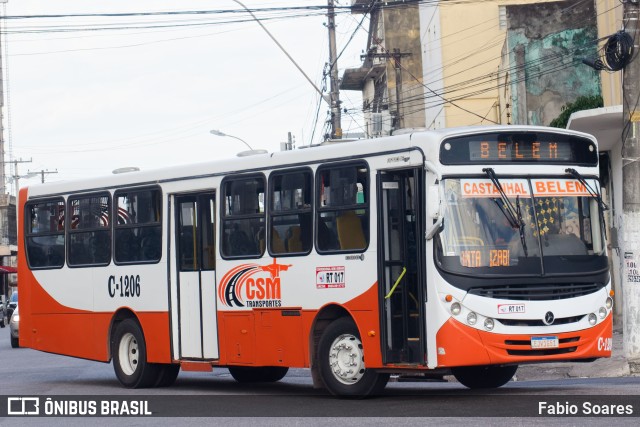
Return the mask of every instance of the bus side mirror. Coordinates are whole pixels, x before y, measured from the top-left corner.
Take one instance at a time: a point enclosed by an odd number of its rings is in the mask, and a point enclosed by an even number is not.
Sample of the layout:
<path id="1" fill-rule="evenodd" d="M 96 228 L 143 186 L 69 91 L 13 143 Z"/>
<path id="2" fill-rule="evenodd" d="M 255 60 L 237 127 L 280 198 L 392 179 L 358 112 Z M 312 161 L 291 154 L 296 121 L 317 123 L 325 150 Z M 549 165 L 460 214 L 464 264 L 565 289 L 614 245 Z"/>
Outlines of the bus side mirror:
<path id="1" fill-rule="evenodd" d="M 430 185 L 428 189 L 427 200 L 427 216 L 432 219 L 436 219 L 439 217 L 440 205 L 440 194 L 438 185 Z"/>

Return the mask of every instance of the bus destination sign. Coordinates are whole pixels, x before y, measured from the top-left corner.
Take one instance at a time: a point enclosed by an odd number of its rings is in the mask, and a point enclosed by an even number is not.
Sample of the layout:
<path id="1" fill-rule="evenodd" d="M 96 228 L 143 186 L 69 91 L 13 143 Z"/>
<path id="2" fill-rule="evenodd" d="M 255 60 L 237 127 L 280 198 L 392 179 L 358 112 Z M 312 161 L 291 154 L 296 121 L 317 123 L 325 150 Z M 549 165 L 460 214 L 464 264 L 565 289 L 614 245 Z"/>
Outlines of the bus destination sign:
<path id="1" fill-rule="evenodd" d="M 558 163 L 580 165 L 597 165 L 598 159 L 596 145 L 590 140 L 582 137 L 541 132 L 499 132 L 457 137 L 447 139 L 442 142 L 440 150 L 440 159 L 443 164 L 453 165 L 470 164 L 519 163 Z"/>
<path id="2" fill-rule="evenodd" d="M 472 162 L 483 161 L 499 162 L 502 161 L 555 161 L 568 162 L 572 160 L 572 154 L 570 145 L 566 142 L 548 141 L 487 141 L 475 140 L 469 142 L 469 157 Z"/>

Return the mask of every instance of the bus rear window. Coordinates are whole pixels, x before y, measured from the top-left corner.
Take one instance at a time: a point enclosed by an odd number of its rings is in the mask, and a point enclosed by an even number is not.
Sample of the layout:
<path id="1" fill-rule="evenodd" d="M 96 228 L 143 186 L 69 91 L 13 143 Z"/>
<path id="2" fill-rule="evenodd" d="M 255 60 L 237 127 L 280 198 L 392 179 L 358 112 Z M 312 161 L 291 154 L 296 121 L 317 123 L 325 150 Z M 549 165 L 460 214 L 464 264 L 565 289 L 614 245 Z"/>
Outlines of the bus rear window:
<path id="1" fill-rule="evenodd" d="M 25 232 L 26 254 L 30 268 L 58 268 L 64 265 L 65 242 L 64 238 L 65 218 L 64 214 L 65 210 L 64 200 L 60 200 L 44 201 L 26 204 L 25 213 L 26 211 Z"/>

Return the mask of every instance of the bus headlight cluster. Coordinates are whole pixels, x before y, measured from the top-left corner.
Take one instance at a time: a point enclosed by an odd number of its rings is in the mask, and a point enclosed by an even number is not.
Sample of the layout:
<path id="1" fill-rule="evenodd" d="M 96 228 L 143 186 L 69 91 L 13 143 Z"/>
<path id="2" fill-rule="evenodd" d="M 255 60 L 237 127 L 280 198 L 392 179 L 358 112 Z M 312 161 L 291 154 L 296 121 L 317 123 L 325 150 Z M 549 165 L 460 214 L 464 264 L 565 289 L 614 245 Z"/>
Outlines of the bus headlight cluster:
<path id="1" fill-rule="evenodd" d="M 590 313 L 588 316 L 588 320 L 589 324 L 593 326 L 594 325 L 597 323 L 597 317 L 594 313 Z"/>
<path id="2" fill-rule="evenodd" d="M 611 309 L 613 305 L 613 299 L 611 297 L 607 297 L 605 305 L 607 309 Z"/>
<path id="3" fill-rule="evenodd" d="M 450 311 L 453 316 L 457 316 L 466 314 L 466 323 L 471 326 L 475 326 L 479 322 L 483 325 L 485 330 L 490 331 L 494 329 L 495 325 L 494 319 L 485 317 L 474 312 L 466 309 L 463 311 L 462 305 L 458 302 L 452 302 L 449 308 Z M 446 298 L 445 301 L 449 302 L 454 298 Z"/>

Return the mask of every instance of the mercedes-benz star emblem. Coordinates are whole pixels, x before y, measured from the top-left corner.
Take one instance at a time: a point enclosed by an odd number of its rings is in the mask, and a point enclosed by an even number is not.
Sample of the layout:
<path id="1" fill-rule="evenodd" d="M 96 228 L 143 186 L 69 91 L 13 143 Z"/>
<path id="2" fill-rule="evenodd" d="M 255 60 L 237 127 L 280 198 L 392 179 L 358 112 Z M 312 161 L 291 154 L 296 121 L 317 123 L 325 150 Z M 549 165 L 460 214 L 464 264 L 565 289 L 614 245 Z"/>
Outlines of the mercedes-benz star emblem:
<path id="1" fill-rule="evenodd" d="M 543 319 L 543 323 L 546 325 L 550 325 L 554 323 L 555 317 L 553 313 L 549 311 L 549 312 L 546 313 Z"/>

